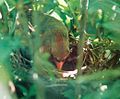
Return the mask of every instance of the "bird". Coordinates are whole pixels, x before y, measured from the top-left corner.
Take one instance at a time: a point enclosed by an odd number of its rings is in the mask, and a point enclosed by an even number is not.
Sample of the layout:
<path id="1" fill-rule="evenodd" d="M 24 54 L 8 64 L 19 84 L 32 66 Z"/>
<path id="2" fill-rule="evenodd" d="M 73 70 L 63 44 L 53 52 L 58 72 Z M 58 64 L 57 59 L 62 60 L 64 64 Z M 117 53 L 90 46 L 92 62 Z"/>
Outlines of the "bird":
<path id="1" fill-rule="evenodd" d="M 39 38 L 40 42 L 38 41 L 37 40 L 37 44 L 33 44 L 34 46 L 38 46 L 37 47 L 33 47 L 38 49 L 40 53 L 49 53 L 51 57 L 50 61 L 56 66 L 58 70 L 62 70 L 63 65 L 65 62 L 65 61 L 69 55 L 70 51 L 69 46 L 69 36 L 67 27 L 59 20 L 53 17 L 42 12 L 38 12 L 38 11 L 34 13 L 35 12 L 30 12 L 30 13 L 27 11 L 28 12 L 27 15 L 29 14 L 28 22 L 29 20 L 30 24 L 28 26 L 30 30 L 32 37 L 33 35 L 33 40 L 35 37 Z M 33 15 L 37 14 L 37 18 Z M 21 30 L 21 31 L 24 30 L 20 27 Z M 35 19 L 35 23 L 34 21 L 33 19 Z M 24 25 L 19 25 L 22 26 Z M 26 36 L 24 37 L 26 38 Z M 26 40 L 28 39 L 24 39 Z M 34 14 L 31 14 L 32 13 Z M 27 44 L 28 46 L 28 43 Z"/>
<path id="2" fill-rule="evenodd" d="M 52 57 L 53 61 L 55 64 L 58 70 L 61 70 L 66 59 L 69 55 L 70 52 L 69 47 L 69 39 L 68 30 L 64 24 L 62 22 L 55 18 L 49 15 L 48 15 L 41 13 L 39 14 L 40 20 L 39 18 L 40 31 L 41 45 L 39 49 L 42 53 L 46 52 L 50 53 L 50 54 Z"/>

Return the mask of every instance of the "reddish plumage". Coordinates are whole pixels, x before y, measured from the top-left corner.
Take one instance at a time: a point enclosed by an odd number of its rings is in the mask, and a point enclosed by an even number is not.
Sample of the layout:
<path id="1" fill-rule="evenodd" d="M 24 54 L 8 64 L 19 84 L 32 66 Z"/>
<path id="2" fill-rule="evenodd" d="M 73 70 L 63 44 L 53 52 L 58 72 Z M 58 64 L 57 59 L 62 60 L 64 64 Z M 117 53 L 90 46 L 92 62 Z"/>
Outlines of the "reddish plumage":
<path id="1" fill-rule="evenodd" d="M 41 28 L 41 32 L 42 36 L 41 34 L 42 43 L 41 47 L 43 52 L 47 52 L 51 54 L 52 57 L 53 55 L 53 61 L 56 65 L 56 67 L 60 70 L 61 70 L 65 60 L 68 57 L 69 53 L 69 43 L 68 32 L 67 28 L 63 25 L 63 23 L 52 17 L 44 14 L 41 15 L 40 13 L 41 17 L 41 22 L 40 20 Z"/>

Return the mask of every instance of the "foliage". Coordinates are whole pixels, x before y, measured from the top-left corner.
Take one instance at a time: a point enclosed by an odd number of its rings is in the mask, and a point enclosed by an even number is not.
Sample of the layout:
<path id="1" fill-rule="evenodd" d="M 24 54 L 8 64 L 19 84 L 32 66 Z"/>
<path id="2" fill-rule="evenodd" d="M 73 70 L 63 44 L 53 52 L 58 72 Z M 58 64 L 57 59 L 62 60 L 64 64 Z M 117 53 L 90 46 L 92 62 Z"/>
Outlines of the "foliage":
<path id="1" fill-rule="evenodd" d="M 120 77 L 119 69 L 120 63 L 120 26 L 120 0 L 88 0 L 88 10 L 82 10 L 86 8 L 82 0 L 20 0 L 1 0 L 0 3 L 0 55 L 1 53 L 0 62 L 0 72 L 2 76 L 0 78 L 0 91 L 4 90 L 2 95 L 0 92 L 0 98 L 3 99 L 3 97 L 8 96 L 8 99 L 50 99 L 48 98 L 55 99 L 108 99 L 119 99 L 120 97 L 119 93 L 120 89 L 119 85 L 120 81 L 119 77 Z M 38 12 L 47 14 L 58 19 L 63 22 L 69 32 L 69 36 L 70 48 L 71 51 L 69 56 L 65 63 L 67 70 L 71 69 L 70 67 L 76 68 L 78 58 L 79 58 L 78 52 L 79 52 L 79 45 L 83 45 L 82 52 L 79 53 L 80 55 L 83 54 L 82 67 L 78 66 L 80 74 L 76 75 L 76 79 L 66 78 L 62 78 L 61 75 L 62 71 L 58 71 L 53 64 L 49 61 L 50 53 L 40 53 L 39 50 L 42 41 L 39 37 L 40 30 L 45 26 L 40 25 L 38 21 L 42 21 L 42 17 L 39 16 Z M 84 35 L 84 40 L 79 39 L 83 33 Z M 60 27 L 56 21 L 56 28 Z M 49 38 L 49 34 L 45 36 Z M 49 30 L 50 27 L 45 27 Z M 86 17 L 83 16 L 86 14 Z"/>

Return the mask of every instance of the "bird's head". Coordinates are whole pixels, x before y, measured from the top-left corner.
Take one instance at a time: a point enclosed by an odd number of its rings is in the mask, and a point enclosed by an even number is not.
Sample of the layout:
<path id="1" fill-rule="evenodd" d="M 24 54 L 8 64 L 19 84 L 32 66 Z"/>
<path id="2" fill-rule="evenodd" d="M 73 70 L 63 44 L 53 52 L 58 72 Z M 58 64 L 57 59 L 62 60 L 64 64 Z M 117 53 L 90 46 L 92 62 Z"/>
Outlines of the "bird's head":
<path id="1" fill-rule="evenodd" d="M 56 64 L 58 70 L 61 70 L 64 63 L 66 59 L 69 55 L 69 42 L 68 38 L 63 37 L 59 32 L 55 38 L 55 42 L 53 44 L 52 42 L 51 53 L 54 59 L 54 63 Z"/>
<path id="2" fill-rule="evenodd" d="M 69 54 L 69 51 L 63 52 L 62 51 L 60 55 L 59 53 L 60 53 L 58 50 L 58 54 L 53 53 L 54 62 L 56 65 L 58 70 L 61 70 L 63 66 L 65 61 Z M 54 56 L 54 54 L 55 54 L 55 55 Z"/>

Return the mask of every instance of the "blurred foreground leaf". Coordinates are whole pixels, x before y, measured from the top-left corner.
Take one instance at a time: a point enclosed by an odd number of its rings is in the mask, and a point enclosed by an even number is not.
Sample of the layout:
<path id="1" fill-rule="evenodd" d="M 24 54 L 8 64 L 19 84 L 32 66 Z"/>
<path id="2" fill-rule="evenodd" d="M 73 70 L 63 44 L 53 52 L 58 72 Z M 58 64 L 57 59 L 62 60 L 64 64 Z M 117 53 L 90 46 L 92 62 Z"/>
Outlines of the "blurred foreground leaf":
<path id="1" fill-rule="evenodd" d="M 17 39 L 12 39 L 9 37 L 1 37 L 0 42 L 0 51 L 1 57 L 0 58 L 0 62 L 6 62 L 6 60 L 9 56 L 13 49 L 17 48 L 19 45 L 19 40 Z"/>

